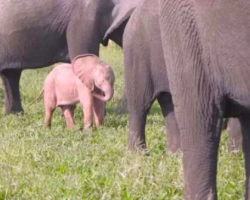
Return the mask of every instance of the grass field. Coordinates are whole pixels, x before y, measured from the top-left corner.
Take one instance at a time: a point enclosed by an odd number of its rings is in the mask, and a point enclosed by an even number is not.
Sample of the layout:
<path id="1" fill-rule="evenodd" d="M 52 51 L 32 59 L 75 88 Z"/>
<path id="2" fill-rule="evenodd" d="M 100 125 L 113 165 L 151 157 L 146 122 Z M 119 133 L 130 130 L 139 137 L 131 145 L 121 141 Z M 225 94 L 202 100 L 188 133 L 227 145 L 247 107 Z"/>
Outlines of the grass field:
<path id="1" fill-rule="evenodd" d="M 21 116 L 11 115 L 3 116 L 3 93 L 0 89 L 0 193 L 0 200 L 5 199 L 86 199 L 90 200 L 143 199 L 157 200 L 162 199 L 174 200 L 183 199 L 183 172 L 181 158 L 181 154 L 171 154 L 167 152 L 165 147 L 166 141 L 164 122 L 157 104 L 153 106 L 154 111 L 148 116 L 147 131 L 147 142 L 150 152 L 150 156 L 132 153 L 127 150 L 127 138 L 128 126 L 127 115 L 119 115 L 114 112 L 117 103 L 123 92 L 123 62 L 122 51 L 114 46 L 101 49 L 101 58 L 112 65 L 116 74 L 115 96 L 107 105 L 108 112 L 104 127 L 98 130 L 86 131 L 80 131 L 82 115 L 79 105 L 76 111 L 77 128 L 73 130 L 65 130 L 65 123 L 58 110 L 54 115 L 51 131 L 43 128 L 44 114 L 43 100 L 30 107 L 26 106 L 33 101 L 42 89 L 44 79 L 53 67 L 41 69 L 24 71 L 21 82 L 21 91 L 25 115 Z M 218 179 L 218 191 L 219 199 L 228 200 L 238 200 L 244 198 L 244 181 L 243 154 L 228 153 L 227 148 L 228 135 L 224 131 L 220 148 Z"/>

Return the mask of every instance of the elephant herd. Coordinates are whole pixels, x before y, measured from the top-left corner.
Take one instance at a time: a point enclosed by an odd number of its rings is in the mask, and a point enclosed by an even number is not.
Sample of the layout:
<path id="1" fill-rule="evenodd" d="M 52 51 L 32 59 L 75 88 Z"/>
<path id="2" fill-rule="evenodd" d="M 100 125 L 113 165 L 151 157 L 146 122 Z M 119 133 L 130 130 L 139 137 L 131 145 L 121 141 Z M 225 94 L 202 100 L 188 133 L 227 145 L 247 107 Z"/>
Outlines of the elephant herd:
<path id="1" fill-rule="evenodd" d="M 83 73 L 73 66 L 83 62 L 81 55 L 99 55 L 99 44 L 107 45 L 110 39 L 123 48 L 125 73 L 125 91 L 128 104 L 129 116 L 129 149 L 134 150 L 142 150 L 146 148 L 146 141 L 145 128 L 147 115 L 153 102 L 157 99 L 160 105 L 165 121 L 168 134 L 168 148 L 173 152 L 180 148 L 183 152 L 183 157 L 185 192 L 185 199 L 190 200 L 217 199 L 216 177 L 217 171 L 218 150 L 223 122 L 223 118 L 230 118 L 228 128 L 230 135 L 230 145 L 242 146 L 245 158 L 246 186 L 245 199 L 250 199 L 250 65 L 250 3 L 246 0 L 235 1 L 231 0 L 206 1 L 202 0 L 123 0 L 52 0 L 36 1 L 26 0 L 25 3 L 21 1 L 0 1 L 0 71 L 5 89 L 5 113 L 23 112 L 19 89 L 19 83 L 22 70 L 40 68 L 59 62 L 72 63 L 73 73 L 82 80 L 87 80 Z M 67 125 L 72 126 L 72 108 L 66 106 L 63 110 L 66 114 Z M 48 106 L 47 119 L 47 125 L 49 125 L 54 102 L 53 106 Z M 98 109 L 104 116 L 104 105 L 99 105 Z M 85 125 L 89 126 L 91 116 L 88 116 Z M 112 94 L 101 98 L 111 99 Z M 65 71 L 70 65 L 64 64 Z M 98 123 L 103 120 L 97 118 Z"/>

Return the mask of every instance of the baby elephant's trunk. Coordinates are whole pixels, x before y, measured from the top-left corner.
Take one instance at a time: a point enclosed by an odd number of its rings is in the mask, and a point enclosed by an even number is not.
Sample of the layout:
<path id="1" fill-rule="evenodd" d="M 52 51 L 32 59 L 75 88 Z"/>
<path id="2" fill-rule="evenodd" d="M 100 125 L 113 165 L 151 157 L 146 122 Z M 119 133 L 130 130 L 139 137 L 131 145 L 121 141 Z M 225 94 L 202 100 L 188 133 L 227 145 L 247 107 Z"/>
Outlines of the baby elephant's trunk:
<path id="1" fill-rule="evenodd" d="M 106 102 L 110 100 L 112 98 L 114 94 L 114 92 L 113 88 L 111 88 L 105 91 L 104 92 L 104 96 L 103 96 L 99 94 L 93 93 L 93 96 L 101 100 Z"/>

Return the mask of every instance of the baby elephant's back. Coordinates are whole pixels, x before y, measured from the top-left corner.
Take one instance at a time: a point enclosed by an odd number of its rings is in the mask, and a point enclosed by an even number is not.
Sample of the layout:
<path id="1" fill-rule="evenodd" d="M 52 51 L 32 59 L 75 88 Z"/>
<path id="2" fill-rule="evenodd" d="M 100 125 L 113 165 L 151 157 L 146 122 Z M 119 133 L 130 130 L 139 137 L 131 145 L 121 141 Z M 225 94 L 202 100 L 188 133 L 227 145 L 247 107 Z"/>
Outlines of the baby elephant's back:
<path id="1" fill-rule="evenodd" d="M 53 79 L 54 77 L 54 89 L 57 101 L 57 106 L 65 105 L 69 105 L 78 103 L 79 101 L 76 81 L 78 81 L 78 80 L 73 72 L 71 64 L 65 64 L 60 64 L 54 68 L 52 72 L 51 73 Z"/>

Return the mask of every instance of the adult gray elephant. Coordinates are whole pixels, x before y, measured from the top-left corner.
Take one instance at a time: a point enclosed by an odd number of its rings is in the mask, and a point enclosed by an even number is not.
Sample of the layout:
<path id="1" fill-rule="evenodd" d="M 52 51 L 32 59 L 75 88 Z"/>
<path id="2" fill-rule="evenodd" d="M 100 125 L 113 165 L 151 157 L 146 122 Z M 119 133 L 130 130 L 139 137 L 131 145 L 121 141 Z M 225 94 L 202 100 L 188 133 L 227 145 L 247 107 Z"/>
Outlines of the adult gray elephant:
<path id="1" fill-rule="evenodd" d="M 127 24 L 124 32 L 123 43 L 125 63 L 125 84 L 126 96 L 128 101 L 129 115 L 129 126 L 130 131 L 128 141 L 129 139 L 129 147 L 131 150 L 142 149 L 146 149 L 146 143 L 145 128 L 147 115 L 153 102 L 157 99 L 161 107 L 162 113 L 165 119 L 168 136 L 168 147 L 170 151 L 174 152 L 180 149 L 180 136 L 174 114 L 172 100 L 169 91 L 168 80 L 165 79 L 166 75 L 166 69 L 164 63 L 164 58 L 161 46 L 158 11 L 155 7 L 157 2 L 140 0 L 138 3 Z M 120 17 L 117 17 L 106 33 L 104 39 L 108 38 L 117 27 L 124 22 L 123 14 L 120 13 Z"/>
<path id="2" fill-rule="evenodd" d="M 166 67 L 164 63 L 164 57 L 161 45 L 159 18 L 158 1 L 152 1 L 142 0 L 131 16 L 127 24 L 124 32 L 123 41 L 125 64 L 125 74 L 126 92 L 128 100 L 129 112 L 129 148 L 134 150 L 139 148 L 142 149 L 146 148 L 146 143 L 145 128 L 147 115 L 150 108 L 154 101 L 157 99 L 161 107 L 163 115 L 164 116 L 168 135 L 168 149 L 173 152 L 180 148 L 180 135 L 174 114 L 172 101 L 168 81 L 166 77 L 167 75 Z M 239 134 L 240 136 L 236 120 L 231 120 L 228 126 L 230 135 L 229 150 L 234 151 L 239 149 L 240 145 Z M 110 29 L 115 25 L 113 24 Z"/>
<path id="3" fill-rule="evenodd" d="M 174 152 L 180 149 L 180 133 L 175 118 L 172 101 L 170 93 L 168 80 L 166 79 L 167 73 L 165 65 L 163 52 L 161 44 L 158 7 L 156 7 L 157 1 L 150 1 L 144 0 L 135 10 L 131 16 L 127 24 L 124 32 L 123 41 L 125 64 L 125 85 L 129 111 L 129 148 L 135 150 L 138 148 L 142 149 L 146 148 L 146 143 L 145 128 L 147 115 L 153 102 L 157 99 L 160 105 L 165 120 L 168 137 L 168 143 L 167 145 L 170 151 Z"/>
<path id="4" fill-rule="evenodd" d="M 26 0 L 25 2 L 19 1 L 0 1 L 0 72 L 5 89 L 5 113 L 11 113 L 22 112 L 23 110 L 21 103 L 19 88 L 19 82 L 22 70 L 38 68 L 48 66 L 57 62 L 69 62 L 76 56 L 82 54 L 91 53 L 97 55 L 99 54 L 99 43 L 107 45 L 108 39 L 112 39 L 122 47 L 122 35 L 126 22 L 139 0 L 81 0 L 77 1 L 69 0 L 47 0 L 43 1 L 33 0 Z M 104 41 L 103 36 L 112 23 L 121 18 L 123 22 L 118 25 L 113 29 L 108 38 Z"/>
<path id="5" fill-rule="evenodd" d="M 243 139 L 243 149 L 245 157 L 246 183 L 246 199 L 250 199 L 250 181 L 249 177 L 250 171 L 250 68 L 250 42 L 249 38 L 250 32 L 250 5 L 247 0 L 231 1 L 222 0 L 218 1 L 190 0 L 159 0 L 161 9 L 160 14 L 160 24 L 163 47 L 168 79 L 174 105 L 175 114 L 181 134 L 183 157 L 185 188 L 185 199 L 217 199 L 216 179 L 217 169 L 218 148 L 220 141 L 221 129 L 223 117 L 235 117 L 239 118 Z"/>

